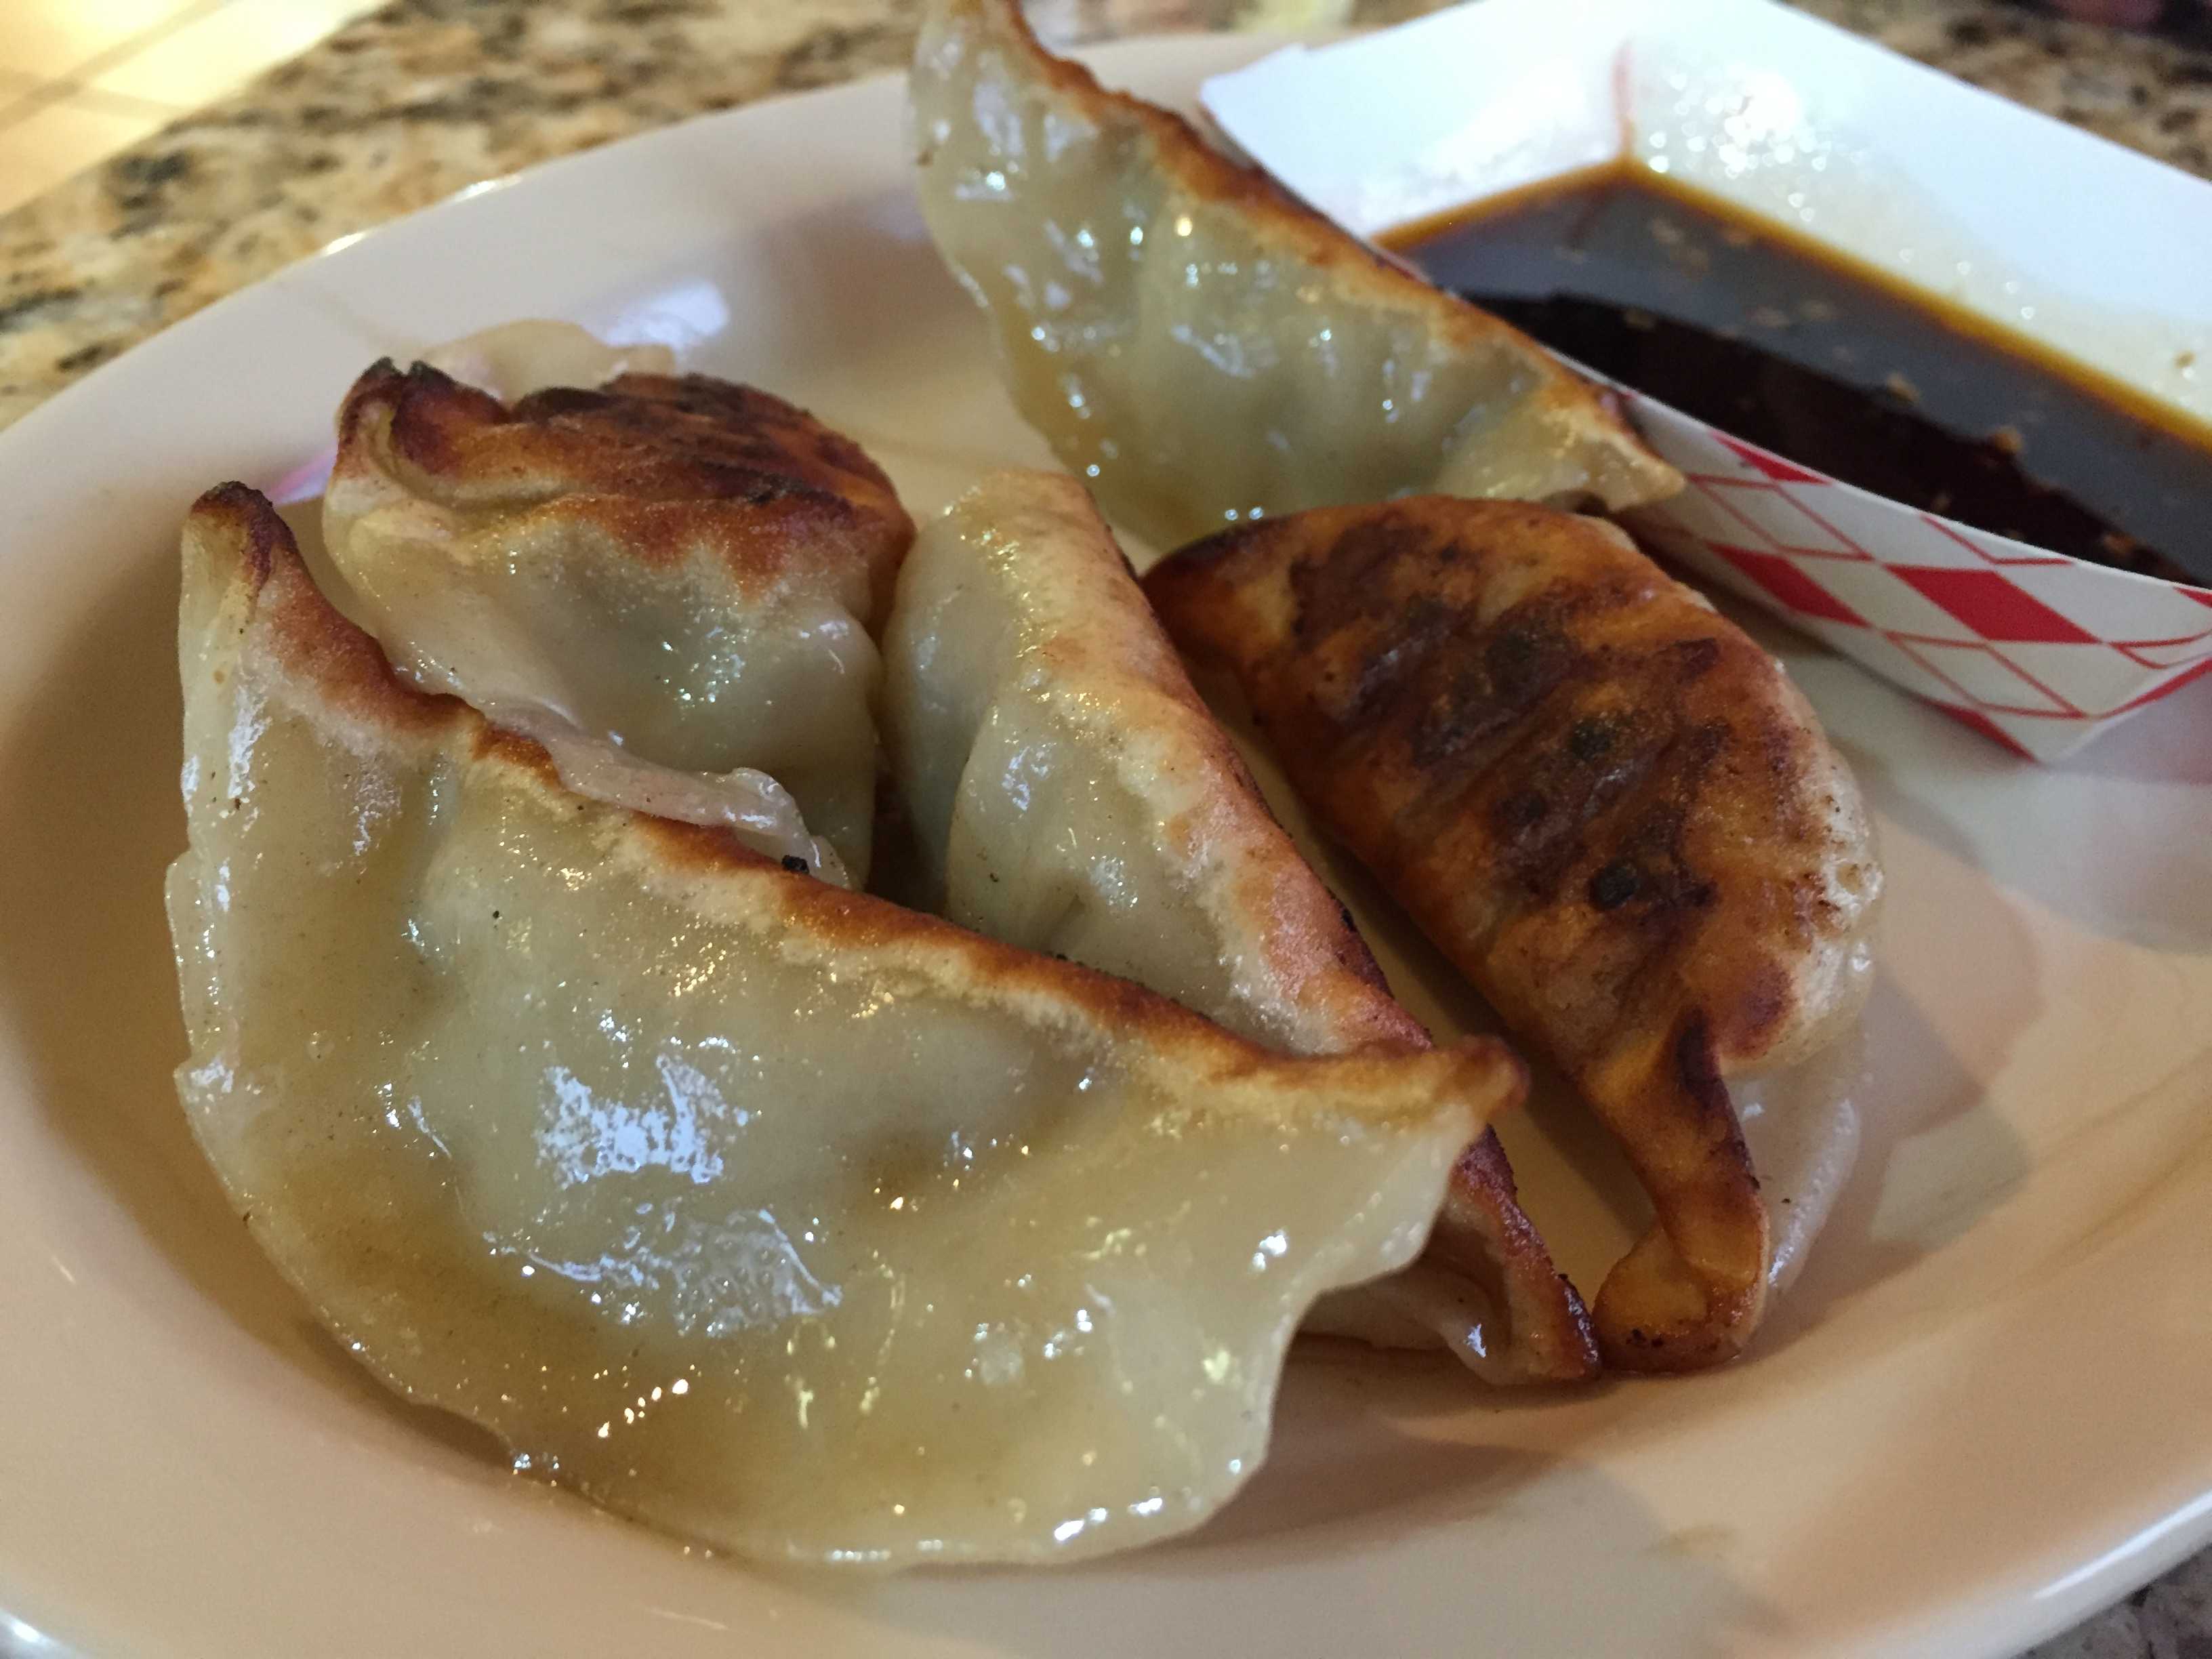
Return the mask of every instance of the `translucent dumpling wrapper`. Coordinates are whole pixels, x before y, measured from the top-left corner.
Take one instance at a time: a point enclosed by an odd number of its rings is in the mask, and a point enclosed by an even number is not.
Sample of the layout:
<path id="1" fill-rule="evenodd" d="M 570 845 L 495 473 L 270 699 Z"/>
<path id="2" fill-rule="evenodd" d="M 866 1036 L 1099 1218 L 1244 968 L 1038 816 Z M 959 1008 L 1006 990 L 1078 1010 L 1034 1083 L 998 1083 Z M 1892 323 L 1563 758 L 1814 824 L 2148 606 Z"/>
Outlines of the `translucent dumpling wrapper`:
<path id="1" fill-rule="evenodd" d="M 1070 469 L 1091 481 L 1109 514 L 1164 550 L 1243 519 L 1419 490 L 1626 507 L 1674 494 L 1680 477 L 1635 438 L 1602 394 L 1504 322 L 1420 281 L 1296 202 L 1261 173 L 1228 161 L 1175 114 L 1100 87 L 1085 70 L 1044 52 L 1023 21 L 1018 0 L 930 0 L 910 75 L 921 205 L 941 254 L 989 313 L 1013 402 Z"/>
<path id="2" fill-rule="evenodd" d="M 456 380 L 509 403 L 551 387 L 597 387 L 627 374 L 669 377 L 678 372 L 672 349 L 659 343 L 612 343 L 575 324 L 560 319 L 531 318 L 499 324 L 424 350 L 422 360 Z"/>
<path id="3" fill-rule="evenodd" d="M 338 453 L 323 507 L 325 553 L 345 605 L 419 684 L 463 696 L 500 724 L 544 744 L 572 788 L 645 811 L 734 829 L 762 852 L 803 858 L 820 874 L 864 881 L 871 854 L 878 763 L 872 704 L 880 669 L 874 643 L 912 528 L 887 479 L 854 444 L 769 393 L 707 378 L 623 373 L 600 387 L 540 387 L 508 404 L 422 363 L 404 373 L 386 362 L 362 376 L 340 411 Z M 505 384 L 535 379 L 534 335 L 460 354 Z"/>
<path id="4" fill-rule="evenodd" d="M 615 1509 L 750 1556 L 808 1562 L 1039 1561 L 1093 1554 L 1185 1530 L 1226 1500 L 1263 1457 L 1279 1367 L 1296 1323 L 1316 1294 L 1399 1267 L 1420 1248 L 1456 1152 L 1516 1085 L 1516 1067 L 1495 1046 L 1316 1060 L 1271 1054 L 1142 988 L 787 871 L 725 832 L 649 818 L 567 791 L 540 748 L 406 682 L 317 589 L 271 508 L 239 485 L 210 491 L 186 523 L 180 632 L 190 841 L 168 888 L 191 1051 L 178 1082 L 196 1133 L 252 1232 L 340 1339 L 394 1389 L 493 1430 L 517 1459 Z"/>
<path id="5" fill-rule="evenodd" d="M 884 644 L 886 744 L 918 855 L 920 902 L 981 933 L 1136 980 L 1268 1048 L 1298 1054 L 1340 1053 L 1369 1044 L 1425 1048 L 1428 1037 L 1394 998 L 1347 915 L 1270 814 L 1231 739 L 1201 702 L 1087 493 L 1066 475 L 1012 471 L 991 475 L 922 531 L 902 569 Z M 1416 1270 L 1329 1306 L 1327 1328 L 1402 1345 L 1443 1343 L 1492 1382 L 1565 1381 L 1590 1375 L 1596 1358 L 1582 1307 L 1518 1206 L 1504 1152 L 1486 1132 L 1460 1160 L 1442 1220 Z"/>

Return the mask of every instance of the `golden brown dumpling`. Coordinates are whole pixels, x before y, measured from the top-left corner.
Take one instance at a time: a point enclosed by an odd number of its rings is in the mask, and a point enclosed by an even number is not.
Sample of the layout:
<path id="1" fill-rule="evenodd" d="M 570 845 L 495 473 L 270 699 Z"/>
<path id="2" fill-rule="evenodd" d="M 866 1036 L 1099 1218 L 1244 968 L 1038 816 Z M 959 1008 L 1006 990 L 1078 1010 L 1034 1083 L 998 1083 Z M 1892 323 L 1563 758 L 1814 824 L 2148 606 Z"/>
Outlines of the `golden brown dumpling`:
<path id="1" fill-rule="evenodd" d="M 1593 1309 L 1607 1364 L 1638 1370 L 1709 1365 L 1738 1352 L 1760 1322 L 1769 1285 L 1770 1220 L 1725 1079 L 1804 1056 L 1855 1016 L 1870 981 L 1869 933 L 1882 878 L 1857 786 L 1779 664 L 1604 522 L 1527 506 L 1424 496 L 1375 507 L 1316 510 L 1209 538 L 1154 567 L 1145 587 L 1178 644 L 1235 673 L 1297 792 L 1520 1035 L 1558 1060 L 1617 1136 L 1656 1205 L 1657 1223 L 1608 1276 Z"/>

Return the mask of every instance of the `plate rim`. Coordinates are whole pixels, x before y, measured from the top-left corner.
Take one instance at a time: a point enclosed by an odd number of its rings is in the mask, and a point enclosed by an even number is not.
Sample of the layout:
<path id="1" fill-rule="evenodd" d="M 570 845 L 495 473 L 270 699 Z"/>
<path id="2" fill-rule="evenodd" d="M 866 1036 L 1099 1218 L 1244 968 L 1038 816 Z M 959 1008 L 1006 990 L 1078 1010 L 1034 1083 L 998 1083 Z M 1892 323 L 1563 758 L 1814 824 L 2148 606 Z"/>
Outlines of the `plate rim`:
<path id="1" fill-rule="evenodd" d="M 822 112 L 840 100 L 880 97 L 902 76 L 891 70 L 827 88 L 774 94 L 731 110 L 696 116 L 487 181 L 331 245 L 228 295 L 131 348 L 32 409 L 0 434 L 0 474 L 16 459 L 158 369 L 162 358 L 182 360 L 277 295 L 312 288 L 318 275 L 386 253 L 410 237 L 430 234 L 479 210 L 479 204 L 523 191 L 547 198 L 601 168 L 617 175 L 665 147 L 672 153 L 710 134 L 740 133 L 750 123 L 787 119 L 801 106 Z M 2212 1540 L 2212 1492 L 2081 1564 L 2063 1591 L 2001 1609 L 1981 1604 L 1979 1617 L 2009 1610 L 2013 1619 L 1984 1625 L 2002 1644 L 1982 1650 L 1996 1656 L 2060 1630 L 2179 1563 Z M 1139 35 L 1112 41 L 1081 54 L 1112 79 L 1127 65 L 1170 56 L 1245 62 L 1285 43 L 1286 37 L 1210 32 Z M 1938 1632 L 1945 1609 L 1923 1607 L 1917 1633 L 1907 1620 L 1887 1634 L 1911 1643 Z M 61 517 L 96 518 L 99 509 L 88 507 Z M 11 1633 L 0 1614 L 0 1638 Z M 0 691 L 12 714 L 15 697 Z M 1950 1611 L 1967 1611 L 1964 1600 Z"/>

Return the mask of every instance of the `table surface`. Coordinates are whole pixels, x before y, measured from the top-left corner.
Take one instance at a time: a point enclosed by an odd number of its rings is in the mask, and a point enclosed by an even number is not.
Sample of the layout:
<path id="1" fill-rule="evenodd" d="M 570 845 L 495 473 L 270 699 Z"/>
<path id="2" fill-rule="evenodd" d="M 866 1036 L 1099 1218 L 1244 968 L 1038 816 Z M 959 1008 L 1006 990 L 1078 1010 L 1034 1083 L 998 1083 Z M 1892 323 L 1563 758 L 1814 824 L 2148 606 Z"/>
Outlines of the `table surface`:
<path id="1" fill-rule="evenodd" d="M 535 162 L 768 94 L 817 87 L 904 64 L 919 12 L 917 0 L 403 0 L 350 24 L 302 56 L 0 219 L 0 427 L 174 320 L 341 238 Z M 2212 178 L 2212 53 L 2044 17 L 1995 0 L 1800 0 L 1809 9 L 1929 64 L 2179 167 Z M 1435 0 L 1032 0 L 1031 13 L 1048 38 L 1064 43 L 1176 28 L 1299 28 L 1393 22 L 1434 9 Z M 2212 1550 L 2035 1653 L 2033 1659 L 2212 1659 Z"/>

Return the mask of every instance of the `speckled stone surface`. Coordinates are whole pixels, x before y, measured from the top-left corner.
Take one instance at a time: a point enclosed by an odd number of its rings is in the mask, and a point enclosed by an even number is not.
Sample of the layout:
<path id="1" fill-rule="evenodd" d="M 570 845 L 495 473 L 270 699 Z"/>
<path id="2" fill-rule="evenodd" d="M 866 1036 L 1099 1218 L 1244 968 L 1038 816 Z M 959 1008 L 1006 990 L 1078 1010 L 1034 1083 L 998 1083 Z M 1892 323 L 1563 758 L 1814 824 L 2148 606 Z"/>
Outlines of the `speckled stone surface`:
<path id="1" fill-rule="evenodd" d="M 159 328 L 342 236 L 440 199 L 470 183 L 697 113 L 899 64 L 912 37 L 917 0 L 404 0 L 353 24 L 302 58 L 0 220 L 0 426 Z M 2177 164 L 2212 173 L 2212 55 L 2045 19 L 1990 0 L 1810 0 L 1810 9 L 1951 71 Z M 1431 9 L 1435 0 L 1037 0 L 1040 21 L 1063 40 L 1179 27 L 1274 26 L 1392 21 Z"/>
<path id="2" fill-rule="evenodd" d="M 331 242 L 448 196 L 469 184 L 690 116 L 902 64 L 915 24 L 919 0 L 401 0 L 352 24 L 306 55 L 0 220 L 0 427 L 166 325 Z M 2057 21 L 1990 0 L 1802 0 L 1806 9 L 1946 70 L 2178 166 L 2212 177 L 2212 54 Z M 1048 34 L 1064 41 L 1178 27 L 1287 27 L 1396 21 L 1433 9 L 1436 0 L 1034 0 L 1033 11 Z M 2036 1650 L 2034 1659 L 2212 1659 L 2212 1552 L 2206 1553 L 2090 1623 Z"/>

